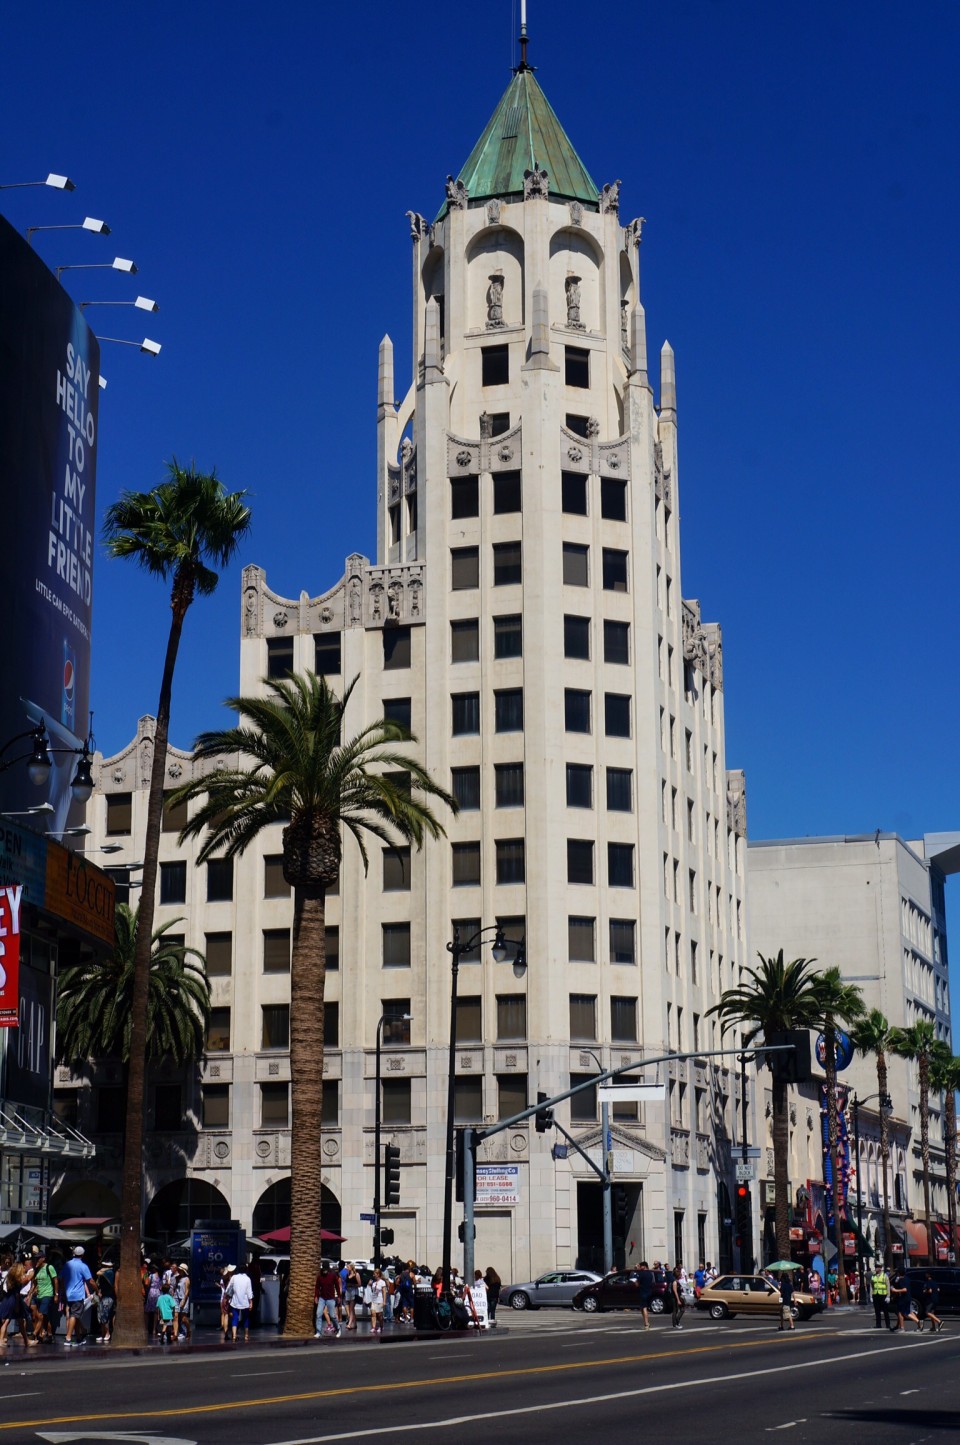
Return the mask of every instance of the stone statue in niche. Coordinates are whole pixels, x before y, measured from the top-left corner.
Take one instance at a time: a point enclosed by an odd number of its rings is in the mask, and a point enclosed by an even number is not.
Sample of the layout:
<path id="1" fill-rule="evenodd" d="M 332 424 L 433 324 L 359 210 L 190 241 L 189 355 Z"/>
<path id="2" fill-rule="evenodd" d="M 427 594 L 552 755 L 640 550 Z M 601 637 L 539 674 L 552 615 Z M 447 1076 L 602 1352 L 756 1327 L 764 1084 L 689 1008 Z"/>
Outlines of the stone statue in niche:
<path id="1" fill-rule="evenodd" d="M 410 612 L 412 616 L 420 616 L 420 595 L 422 584 L 418 578 L 412 578 L 408 584 L 408 591 L 410 598 Z"/>
<path id="2" fill-rule="evenodd" d="M 413 458 L 414 450 L 412 440 L 408 437 L 404 437 L 401 443 L 401 463 L 404 469 L 408 468 Z"/>
<path id="3" fill-rule="evenodd" d="M 586 428 L 587 437 L 592 439 L 599 437 L 599 423 L 597 418 L 593 417 L 589 417 L 587 421 Z"/>
<path id="4" fill-rule="evenodd" d="M 244 621 L 245 635 L 250 636 L 255 635 L 257 630 L 257 588 L 250 587 L 246 590 L 244 602 Z"/>
<path id="5" fill-rule="evenodd" d="M 480 417 L 480 436 L 482 440 L 488 440 L 492 438 L 492 418 L 489 413 L 483 412 Z"/>
<path id="6" fill-rule="evenodd" d="M 570 203 L 569 209 L 571 224 L 576 227 L 581 226 L 583 221 L 583 208 L 580 202 L 574 201 Z"/>
<path id="7" fill-rule="evenodd" d="M 600 213 L 612 213 L 617 214 L 619 210 L 619 205 L 621 181 L 617 179 L 612 183 L 604 184 L 600 197 Z"/>
<path id="8" fill-rule="evenodd" d="M 389 584 L 387 595 L 388 616 L 392 619 L 400 618 L 403 588 L 402 583 L 396 579 Z"/>
<path id="9" fill-rule="evenodd" d="M 379 583 L 373 583 L 369 588 L 372 604 L 371 615 L 374 622 L 381 620 L 382 616 L 382 600 L 383 586 Z"/>
<path id="10" fill-rule="evenodd" d="M 581 319 L 581 277 L 570 273 L 566 278 L 565 283 L 567 315 L 566 322 L 567 328 L 581 330 L 585 329 Z"/>
<path id="11" fill-rule="evenodd" d="M 501 219 L 501 203 L 499 199 L 494 198 L 489 201 L 486 208 L 488 223 L 492 225 L 499 224 Z"/>
<path id="12" fill-rule="evenodd" d="M 548 199 L 548 173 L 535 163 L 534 169 L 524 171 L 524 201 L 531 199 Z"/>
<path id="13" fill-rule="evenodd" d="M 493 329 L 504 326 L 503 311 L 504 278 L 502 273 L 494 273 L 489 276 L 489 284 L 487 292 L 487 329 Z"/>
<path id="14" fill-rule="evenodd" d="M 620 305 L 621 309 L 620 318 L 620 322 L 621 344 L 624 351 L 629 350 L 629 310 L 630 304 L 628 299 L 622 299 Z"/>
<path id="15" fill-rule="evenodd" d="M 348 587 L 348 618 L 351 626 L 357 626 L 361 623 L 362 611 L 362 590 L 360 580 L 356 577 L 352 577 Z"/>
<path id="16" fill-rule="evenodd" d="M 468 193 L 465 184 L 460 180 L 455 180 L 452 175 L 448 175 L 445 187 L 447 204 L 450 209 L 462 210 L 467 207 Z"/>

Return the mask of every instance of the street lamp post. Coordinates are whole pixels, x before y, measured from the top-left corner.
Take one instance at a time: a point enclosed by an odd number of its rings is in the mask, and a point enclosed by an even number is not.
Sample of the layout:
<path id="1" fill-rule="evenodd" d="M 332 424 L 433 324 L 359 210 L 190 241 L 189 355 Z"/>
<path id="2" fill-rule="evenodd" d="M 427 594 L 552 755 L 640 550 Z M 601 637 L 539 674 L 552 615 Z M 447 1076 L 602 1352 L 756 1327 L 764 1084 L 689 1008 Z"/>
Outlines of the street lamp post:
<path id="1" fill-rule="evenodd" d="M 92 730 L 80 748 L 51 747 L 45 724 L 42 720 L 33 728 L 10 739 L 0 749 L 0 774 L 19 763 L 26 760 L 28 777 L 35 786 L 42 787 L 48 782 L 52 765 L 50 754 L 74 754 L 78 759 L 71 787 L 76 802 L 87 803 L 93 791 L 93 782 L 91 769 L 93 741 Z M 31 751 L 9 759 L 3 760 L 3 754 L 16 743 L 27 739 L 31 740 Z"/>
<path id="2" fill-rule="evenodd" d="M 879 1101 L 881 1113 L 889 1113 L 892 1109 L 892 1101 L 889 1094 L 874 1093 L 861 1100 L 854 1091 L 851 1105 L 853 1113 L 854 1135 L 854 1145 L 857 1173 L 857 1193 L 856 1204 L 857 1226 L 857 1256 L 860 1303 L 862 1307 L 866 1307 L 865 1275 L 864 1271 L 862 1245 L 862 1188 L 859 1119 L 860 1106 L 875 1100 Z M 885 1257 L 889 1250 L 890 1240 L 885 1238 L 884 1245 Z M 884 1161 L 884 1188 L 886 1204 L 886 1170 Z"/>
<path id="3" fill-rule="evenodd" d="M 386 1022 L 393 1022 L 396 1017 L 407 1022 L 413 1017 L 409 1012 L 398 1016 L 381 1015 L 377 1025 L 376 1035 L 375 1068 L 375 1145 L 373 1210 L 374 1216 L 374 1231 L 373 1254 L 374 1264 L 379 1268 L 382 1262 L 380 1232 L 381 1192 L 381 1050 L 383 1027 Z"/>
<path id="4" fill-rule="evenodd" d="M 455 925 L 453 939 L 445 945 L 451 956 L 451 1009 L 448 1051 L 448 1072 L 442 1262 L 442 1286 L 445 1297 L 450 1298 L 453 1188 L 455 1161 L 454 1143 L 456 1038 L 459 959 L 484 941 L 484 935 L 494 932 L 493 955 L 496 962 L 505 962 L 511 951 L 499 924 L 479 928 L 467 941 L 461 940 L 459 929 Z M 520 977 L 525 969 L 524 946 L 522 941 L 516 948 L 514 970 Z"/>
<path id="5" fill-rule="evenodd" d="M 610 1166 L 609 1103 L 604 1099 L 601 1103 L 602 1156 L 603 1162 L 602 1195 L 603 1219 L 603 1274 L 611 1272 L 614 1266 L 613 1253 L 612 1183 Z M 602 1064 L 594 1051 L 588 1048 L 580 1050 L 592 1057 L 600 1073 L 604 1072 Z"/>

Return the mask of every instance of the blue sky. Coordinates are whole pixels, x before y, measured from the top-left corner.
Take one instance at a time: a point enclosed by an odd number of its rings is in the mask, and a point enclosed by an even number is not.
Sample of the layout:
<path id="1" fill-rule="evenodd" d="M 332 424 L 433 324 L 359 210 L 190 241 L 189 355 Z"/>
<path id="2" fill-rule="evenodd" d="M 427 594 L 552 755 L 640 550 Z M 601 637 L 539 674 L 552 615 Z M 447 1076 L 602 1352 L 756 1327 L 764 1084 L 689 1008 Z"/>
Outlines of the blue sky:
<path id="1" fill-rule="evenodd" d="M 530 1 L 531 58 L 544 89 L 597 183 L 622 177 L 624 216 L 646 216 L 641 264 L 651 352 L 668 336 L 677 353 L 684 592 L 724 626 L 728 765 L 747 768 L 750 834 L 761 837 L 896 830 L 907 836 L 960 826 L 954 731 L 960 676 L 949 640 L 958 528 L 957 282 L 956 87 L 960 10 L 952 1 L 780 5 L 750 0 L 674 0 L 671 5 L 594 6 L 572 0 Z M 99 312 L 100 330 L 162 341 L 160 359 L 105 345 L 98 484 L 100 510 L 125 487 L 150 488 L 174 452 L 252 492 L 256 526 L 242 560 L 259 562 L 279 592 L 322 591 L 339 576 L 347 553 L 374 549 L 376 349 L 384 331 L 396 340 L 398 395 L 409 380 L 409 208 L 433 214 L 508 82 L 517 25 L 508 0 L 453 7 L 227 3 L 48 4 L 5 9 L 1 180 L 69 173 L 78 190 L 5 192 L 3 210 L 20 227 L 96 216 L 114 227 L 110 238 L 56 232 L 36 238 L 47 263 L 132 256 L 140 275 L 66 273 L 75 299 L 155 296 L 161 313 Z M 100 562 L 96 577 L 93 690 L 97 742 L 108 754 L 127 743 L 141 714 L 154 711 L 168 615 L 163 589 L 119 563 Z M 239 643 L 239 567 L 187 619 L 171 732 L 180 746 L 220 719 L 219 700 L 235 689 Z"/>

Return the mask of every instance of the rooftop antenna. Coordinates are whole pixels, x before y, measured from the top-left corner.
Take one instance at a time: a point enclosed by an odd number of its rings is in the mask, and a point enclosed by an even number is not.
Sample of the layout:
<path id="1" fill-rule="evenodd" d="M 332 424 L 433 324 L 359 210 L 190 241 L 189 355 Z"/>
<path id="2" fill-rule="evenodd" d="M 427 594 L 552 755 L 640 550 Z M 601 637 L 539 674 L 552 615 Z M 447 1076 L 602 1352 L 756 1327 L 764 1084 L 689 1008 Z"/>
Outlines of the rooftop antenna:
<path id="1" fill-rule="evenodd" d="M 520 0 L 520 14 L 521 18 L 519 42 L 521 51 L 520 62 L 518 69 L 521 72 L 529 69 L 527 61 L 527 50 L 528 40 L 526 18 L 526 0 Z"/>

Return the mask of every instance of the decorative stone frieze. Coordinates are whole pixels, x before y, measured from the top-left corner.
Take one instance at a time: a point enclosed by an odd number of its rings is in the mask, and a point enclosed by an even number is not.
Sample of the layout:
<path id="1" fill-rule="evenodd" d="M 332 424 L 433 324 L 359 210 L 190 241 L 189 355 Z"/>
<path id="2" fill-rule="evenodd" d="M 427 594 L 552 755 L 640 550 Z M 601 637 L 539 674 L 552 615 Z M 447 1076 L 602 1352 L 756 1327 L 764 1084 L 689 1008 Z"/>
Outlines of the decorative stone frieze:
<path id="1" fill-rule="evenodd" d="M 677 1128 L 671 1128 L 671 1155 L 672 1163 L 677 1167 L 689 1167 L 690 1159 L 690 1136 L 688 1130 Z"/>
<path id="2" fill-rule="evenodd" d="M 609 442 L 600 442 L 599 437 L 599 424 L 595 418 L 589 418 L 587 426 L 589 435 L 585 438 L 561 425 L 561 437 L 560 456 L 563 469 L 604 476 L 618 477 L 628 481 L 631 475 L 629 438 L 625 436 Z"/>
<path id="3" fill-rule="evenodd" d="M 705 624 L 701 621 L 699 601 L 682 599 L 682 644 L 684 660 L 698 670 L 704 678 L 721 690 L 723 685 L 722 664 L 722 639 L 719 624 Z"/>
<path id="4" fill-rule="evenodd" d="M 522 455 L 522 424 L 518 424 L 509 431 L 494 438 L 490 434 L 490 418 L 485 412 L 480 419 L 480 439 L 468 439 L 447 433 L 447 474 L 451 477 L 518 469 Z"/>
<path id="5" fill-rule="evenodd" d="M 548 173 L 536 164 L 534 170 L 524 170 L 524 201 L 535 199 L 547 200 L 549 191 Z"/>

